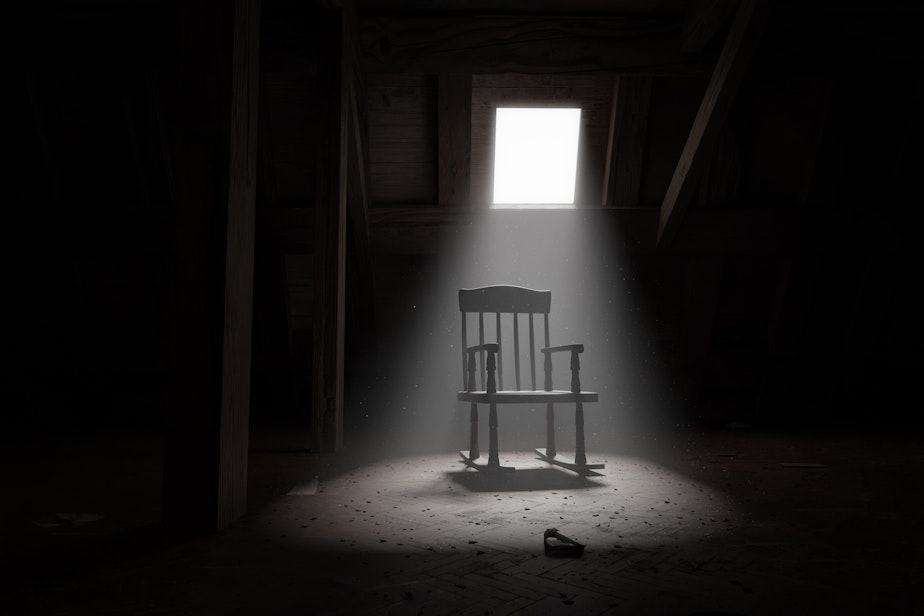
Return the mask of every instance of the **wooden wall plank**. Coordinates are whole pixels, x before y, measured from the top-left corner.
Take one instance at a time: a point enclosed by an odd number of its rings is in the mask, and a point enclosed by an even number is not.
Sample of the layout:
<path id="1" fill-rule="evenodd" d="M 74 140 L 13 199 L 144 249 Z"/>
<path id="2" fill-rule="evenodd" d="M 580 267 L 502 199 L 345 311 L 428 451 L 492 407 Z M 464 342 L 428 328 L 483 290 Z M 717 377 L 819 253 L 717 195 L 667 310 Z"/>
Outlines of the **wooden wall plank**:
<path id="1" fill-rule="evenodd" d="M 724 260 L 723 255 L 698 255 L 688 258 L 684 288 L 680 328 L 680 349 L 685 361 L 689 389 L 686 393 L 694 403 L 698 402 L 703 380 L 707 370 L 710 347 L 723 278 Z"/>
<path id="2" fill-rule="evenodd" d="M 744 78 L 747 67 L 757 45 L 772 4 L 772 0 L 743 0 L 737 12 L 679 160 L 662 204 L 658 235 L 658 245 L 668 244 L 676 234 L 695 188 L 736 93 Z"/>
<path id="3" fill-rule="evenodd" d="M 438 83 L 438 180 L 439 192 L 438 203 L 446 205 L 461 206 L 468 205 L 470 189 L 472 91 L 472 76 L 468 74 L 441 74 Z"/>
<path id="4" fill-rule="evenodd" d="M 723 257 L 719 255 L 699 255 L 688 259 L 684 294 L 681 329 L 682 350 L 688 362 L 692 364 L 703 364 L 707 358 L 721 285 L 724 263 Z"/>
<path id="5" fill-rule="evenodd" d="M 613 100 L 603 188 L 604 205 L 629 206 L 638 206 L 648 118 L 648 111 L 651 93 L 652 79 L 651 75 L 625 75 L 615 78 Z"/>
<path id="6" fill-rule="evenodd" d="M 272 124 L 272 117 L 269 111 L 267 80 L 265 73 L 261 72 L 259 89 L 260 93 L 259 108 L 261 130 L 258 146 L 258 182 L 259 196 L 261 200 L 274 200 L 278 198 L 278 193 L 276 177 L 276 161 L 274 145 L 276 141 L 273 137 Z"/>
<path id="7" fill-rule="evenodd" d="M 438 202 L 437 165 L 433 155 L 438 149 L 437 128 L 437 86 L 435 77 L 420 75 L 382 75 L 368 74 L 367 79 L 368 141 L 369 147 L 371 184 L 370 189 L 371 203 L 378 205 L 392 203 L 434 203 Z"/>

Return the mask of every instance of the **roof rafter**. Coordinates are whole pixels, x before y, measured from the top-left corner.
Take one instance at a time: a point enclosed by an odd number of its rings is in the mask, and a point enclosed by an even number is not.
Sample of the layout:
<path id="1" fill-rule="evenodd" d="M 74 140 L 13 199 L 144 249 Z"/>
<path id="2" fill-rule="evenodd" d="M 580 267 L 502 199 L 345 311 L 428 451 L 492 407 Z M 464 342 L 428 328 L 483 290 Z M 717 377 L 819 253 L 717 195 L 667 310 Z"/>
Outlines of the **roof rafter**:
<path id="1" fill-rule="evenodd" d="M 733 99 L 745 75 L 747 66 L 754 52 L 770 11 L 772 0 L 743 0 L 739 7 L 696 116 L 661 206 L 657 244 L 661 246 L 669 244 L 675 235 L 690 201 L 693 192 L 730 108 Z"/>

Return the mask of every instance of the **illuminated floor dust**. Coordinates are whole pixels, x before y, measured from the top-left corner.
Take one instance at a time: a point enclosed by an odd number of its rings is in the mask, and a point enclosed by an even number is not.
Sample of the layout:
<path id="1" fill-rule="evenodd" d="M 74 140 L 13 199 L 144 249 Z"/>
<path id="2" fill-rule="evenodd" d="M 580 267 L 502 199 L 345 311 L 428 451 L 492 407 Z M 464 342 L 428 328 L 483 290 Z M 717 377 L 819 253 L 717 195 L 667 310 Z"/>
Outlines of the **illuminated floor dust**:
<path id="1" fill-rule="evenodd" d="M 170 537 L 157 525 L 160 477 L 158 452 L 124 440 L 108 451 L 103 442 L 71 444 L 72 448 L 23 446 L 2 459 L 12 500 L 6 501 L 4 563 L 12 591 L 7 601 L 15 614 L 670 614 L 920 614 L 922 528 L 924 456 L 914 436 L 809 437 L 724 431 L 713 433 L 688 432 L 627 440 L 613 452 L 591 451 L 588 459 L 606 463 L 601 477 L 584 478 L 547 465 L 528 452 L 501 452 L 501 460 L 519 468 L 511 475 L 489 476 L 463 466 L 456 451 L 422 455 L 372 454 L 376 439 L 351 438 L 346 450 L 335 455 L 307 453 L 292 435 L 253 435 L 250 459 L 250 512 L 221 535 L 201 538 Z M 543 531 L 551 527 L 587 546 L 581 558 L 551 557 L 543 552 Z M 56 510 L 95 515 L 83 523 L 38 525 Z M 57 452 L 40 463 L 23 464 L 41 452 Z"/>
<path id="2" fill-rule="evenodd" d="M 319 543 L 343 543 L 352 549 L 385 551 L 426 550 L 436 551 L 463 550 L 477 554 L 486 550 L 531 553 L 542 552 L 543 531 L 551 527 L 587 546 L 588 553 L 650 548 L 669 543 L 696 541 L 733 531 L 736 515 L 734 502 L 720 492 L 649 461 L 590 453 L 590 458 L 607 464 L 600 477 L 584 477 L 546 464 L 529 452 L 501 455 L 501 464 L 517 467 L 515 472 L 490 475 L 466 467 L 458 458 L 448 454 L 389 459 L 321 482 L 317 495 L 278 504 L 307 517 L 310 522 L 305 537 Z"/>

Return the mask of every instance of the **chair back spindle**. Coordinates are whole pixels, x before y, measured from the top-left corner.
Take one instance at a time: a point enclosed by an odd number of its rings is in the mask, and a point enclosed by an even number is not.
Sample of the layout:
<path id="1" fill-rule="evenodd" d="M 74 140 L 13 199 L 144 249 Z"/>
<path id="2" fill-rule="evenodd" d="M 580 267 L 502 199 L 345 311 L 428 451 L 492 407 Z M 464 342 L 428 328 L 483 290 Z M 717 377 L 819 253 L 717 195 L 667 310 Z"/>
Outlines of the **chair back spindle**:
<path id="1" fill-rule="evenodd" d="M 481 390 L 487 390 L 492 386 L 491 379 L 497 389 L 504 390 L 504 357 L 510 355 L 503 350 L 504 325 L 512 321 L 502 316 L 509 313 L 512 317 L 514 385 L 517 392 L 522 390 L 521 366 L 525 358 L 520 355 L 525 353 L 520 344 L 520 314 L 528 315 L 528 324 L 530 384 L 533 391 L 537 390 L 536 369 L 536 356 L 537 352 L 534 315 L 539 313 L 543 318 L 545 345 L 549 345 L 549 315 L 551 300 L 551 292 L 508 285 L 499 285 L 475 289 L 460 289 L 459 302 L 462 318 L 463 387 L 471 391 L 476 369 L 480 375 Z M 478 346 L 483 347 L 486 341 L 485 314 L 494 315 L 494 342 L 498 344 L 496 355 L 479 349 L 477 365 L 472 364 L 475 360 L 474 353 L 466 358 L 466 349 L 470 348 L 468 337 L 468 317 L 469 313 L 478 313 Z M 510 333 L 508 329 L 506 339 L 510 340 Z M 490 375 L 493 369 L 496 376 Z"/>
<path id="2" fill-rule="evenodd" d="M 518 313 L 514 312 L 513 315 L 514 343 L 514 348 L 515 380 L 516 389 L 518 392 L 521 388 L 520 381 L 519 334 L 519 330 Z"/>

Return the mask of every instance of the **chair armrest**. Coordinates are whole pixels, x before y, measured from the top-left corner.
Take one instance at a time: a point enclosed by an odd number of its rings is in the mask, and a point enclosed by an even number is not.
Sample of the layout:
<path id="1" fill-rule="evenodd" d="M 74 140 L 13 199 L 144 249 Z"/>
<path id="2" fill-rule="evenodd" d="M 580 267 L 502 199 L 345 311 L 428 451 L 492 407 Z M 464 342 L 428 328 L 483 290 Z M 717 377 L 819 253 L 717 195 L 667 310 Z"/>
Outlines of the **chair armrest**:
<path id="1" fill-rule="evenodd" d="M 487 382 L 484 384 L 486 393 L 496 393 L 496 381 L 495 377 L 496 365 L 496 360 L 495 355 L 499 350 L 499 345 L 496 343 L 488 343 L 466 348 L 464 352 L 468 353 L 467 372 L 467 377 L 466 381 L 468 391 L 474 391 L 476 388 L 476 370 L 475 353 L 486 351 L 488 352 L 486 365 L 487 375 Z"/>
<path id="2" fill-rule="evenodd" d="M 545 376 L 544 389 L 547 391 L 553 391 L 552 378 L 552 353 L 562 351 L 571 351 L 571 370 L 572 374 L 571 385 L 571 392 L 578 393 L 582 390 L 579 378 L 580 363 L 579 354 L 584 351 L 584 344 L 569 344 L 539 349 L 545 354 L 544 366 Z"/>
<path id="3" fill-rule="evenodd" d="M 541 352 L 546 353 L 550 353 L 564 351 L 575 351 L 578 353 L 584 352 L 584 344 L 569 344 L 567 345 L 561 345 L 552 347 L 548 347 L 540 349 Z"/>

